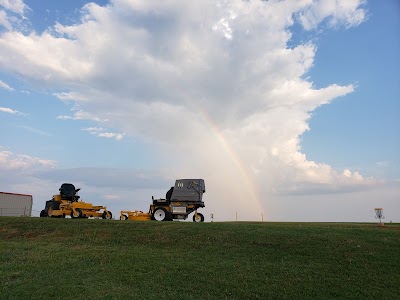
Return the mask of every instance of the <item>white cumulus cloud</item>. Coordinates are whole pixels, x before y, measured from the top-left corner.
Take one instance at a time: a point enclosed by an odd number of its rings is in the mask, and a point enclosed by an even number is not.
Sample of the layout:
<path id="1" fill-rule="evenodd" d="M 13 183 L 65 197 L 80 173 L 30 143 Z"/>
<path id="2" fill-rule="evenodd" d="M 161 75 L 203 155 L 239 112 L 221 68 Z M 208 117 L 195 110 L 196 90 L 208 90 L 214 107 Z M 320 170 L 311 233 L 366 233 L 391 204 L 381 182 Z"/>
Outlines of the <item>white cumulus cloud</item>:
<path id="1" fill-rule="evenodd" d="M 15 170 L 38 169 L 47 169 L 55 167 L 55 162 L 50 160 L 43 159 L 22 154 L 16 154 L 10 151 L 6 150 L 0 146 L 0 170 L 6 171 L 9 170 Z"/>
<path id="2" fill-rule="evenodd" d="M 24 1 L 20 0 L 0 0 L 0 6 L 4 7 L 5 9 L 13 12 L 22 15 L 27 8 L 28 8 Z"/>
<path id="3" fill-rule="evenodd" d="M 2 26 L 6 28 L 7 30 L 11 30 L 12 28 L 12 26 L 9 20 L 6 12 L 2 10 L 0 10 L 0 26 Z"/>
<path id="4" fill-rule="evenodd" d="M 6 90 L 10 91 L 14 91 L 14 89 L 7 84 L 0 80 L 0 88 L 6 89 Z"/>
<path id="5" fill-rule="evenodd" d="M 343 25 L 347 27 L 353 27 L 358 25 L 364 21 L 366 16 L 365 10 L 361 6 L 367 2 L 363 0 L 317 0 L 312 2 L 309 6 L 300 13 L 300 20 L 305 29 L 310 30 L 318 26 L 323 20 L 327 19 L 328 24 L 331 26 Z"/>
<path id="6" fill-rule="evenodd" d="M 124 136 L 125 135 L 120 133 L 106 132 L 102 132 L 97 135 L 100 137 L 111 138 L 115 138 L 117 140 L 122 140 Z"/>
<path id="7" fill-rule="evenodd" d="M 325 164 L 307 160 L 300 146 L 300 136 L 309 129 L 308 122 L 314 109 L 354 91 L 352 83 L 342 86 L 334 84 L 318 89 L 305 76 L 313 65 L 317 47 L 311 42 L 288 48 L 293 22 L 300 22 L 306 30 L 315 29 L 326 21 L 332 26 L 356 26 L 364 20 L 363 1 L 211 1 L 179 1 L 113 0 L 105 7 L 90 2 L 83 9 L 80 23 L 73 25 L 56 24 L 53 29 L 42 33 L 25 34 L 15 30 L 0 34 L 0 68 L 55 89 L 57 99 L 72 101 L 80 106 L 73 116 L 59 116 L 58 119 L 91 120 L 96 128 L 117 128 L 119 132 L 143 138 L 160 149 L 159 154 L 169 162 L 170 177 L 204 177 L 211 195 L 210 206 L 240 209 L 245 215 L 263 209 L 276 194 L 312 190 L 348 189 L 371 185 L 373 181 L 356 172 L 348 170 L 341 171 Z M 87 128 L 91 134 L 121 140 L 125 134 Z"/>
<path id="8" fill-rule="evenodd" d="M 12 114 L 18 115 L 22 115 L 24 114 L 16 110 L 10 108 L 4 107 L 0 107 L 0 112 L 2 112 Z"/>
<path id="9" fill-rule="evenodd" d="M 123 133 L 107 132 L 107 129 L 99 127 L 91 127 L 87 128 L 84 128 L 81 130 L 89 132 L 90 134 L 95 135 L 99 137 L 110 138 L 114 138 L 118 141 L 122 140 L 124 138 L 125 134 Z"/>

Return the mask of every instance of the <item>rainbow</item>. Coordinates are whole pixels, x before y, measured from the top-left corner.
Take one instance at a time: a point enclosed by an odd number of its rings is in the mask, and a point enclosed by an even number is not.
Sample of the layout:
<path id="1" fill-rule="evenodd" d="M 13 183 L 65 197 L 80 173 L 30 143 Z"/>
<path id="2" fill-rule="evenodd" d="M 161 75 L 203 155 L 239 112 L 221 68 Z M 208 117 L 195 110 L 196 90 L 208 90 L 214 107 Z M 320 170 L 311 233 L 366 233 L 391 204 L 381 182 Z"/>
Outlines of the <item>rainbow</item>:
<path id="1" fill-rule="evenodd" d="M 257 187 L 255 185 L 250 171 L 224 135 L 222 131 L 216 123 L 203 109 L 197 109 L 201 117 L 205 122 L 218 141 L 227 154 L 228 154 L 241 176 L 246 189 L 250 192 L 249 200 L 256 205 L 255 209 L 258 209 L 258 212 L 263 213 L 264 211 Z"/>

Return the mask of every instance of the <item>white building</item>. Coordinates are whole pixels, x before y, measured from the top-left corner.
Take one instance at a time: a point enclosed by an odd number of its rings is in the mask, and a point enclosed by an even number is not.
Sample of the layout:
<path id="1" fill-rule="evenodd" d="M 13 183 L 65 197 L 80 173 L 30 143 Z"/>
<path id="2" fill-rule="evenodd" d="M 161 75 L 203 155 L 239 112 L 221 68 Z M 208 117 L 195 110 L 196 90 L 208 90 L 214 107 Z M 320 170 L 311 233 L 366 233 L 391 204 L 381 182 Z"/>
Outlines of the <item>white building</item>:
<path id="1" fill-rule="evenodd" d="M 20 194 L 0 192 L 0 216 L 31 216 L 32 210 L 32 205 L 33 201 L 32 199 L 32 195 Z"/>

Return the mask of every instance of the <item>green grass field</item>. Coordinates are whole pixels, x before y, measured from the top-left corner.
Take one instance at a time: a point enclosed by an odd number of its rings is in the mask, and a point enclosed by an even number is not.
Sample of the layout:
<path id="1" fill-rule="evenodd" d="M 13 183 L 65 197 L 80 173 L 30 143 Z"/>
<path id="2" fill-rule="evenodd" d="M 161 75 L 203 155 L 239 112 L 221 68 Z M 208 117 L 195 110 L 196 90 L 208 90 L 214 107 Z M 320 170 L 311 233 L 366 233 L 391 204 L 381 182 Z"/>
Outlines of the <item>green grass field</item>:
<path id="1" fill-rule="evenodd" d="M 1 217 L 0 222 L 0 299 L 223 299 L 400 299 L 400 225 L 392 224 L 382 227 L 372 224 L 286 223 L 213 223 L 165 222 L 142 222 L 103 220 Z"/>

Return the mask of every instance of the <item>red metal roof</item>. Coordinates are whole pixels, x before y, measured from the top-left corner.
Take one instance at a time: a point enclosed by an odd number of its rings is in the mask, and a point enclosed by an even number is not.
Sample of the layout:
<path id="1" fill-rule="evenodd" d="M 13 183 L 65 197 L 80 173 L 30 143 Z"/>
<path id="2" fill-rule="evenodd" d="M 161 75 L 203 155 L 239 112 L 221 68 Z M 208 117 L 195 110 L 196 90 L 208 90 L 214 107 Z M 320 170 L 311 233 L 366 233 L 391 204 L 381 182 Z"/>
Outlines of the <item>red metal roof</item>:
<path id="1" fill-rule="evenodd" d="M 13 193 L 5 192 L 0 192 L 0 194 L 16 195 L 19 196 L 28 196 L 32 197 L 32 195 L 26 194 Z"/>

